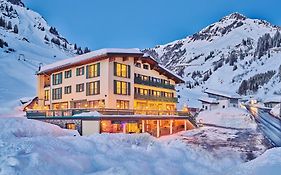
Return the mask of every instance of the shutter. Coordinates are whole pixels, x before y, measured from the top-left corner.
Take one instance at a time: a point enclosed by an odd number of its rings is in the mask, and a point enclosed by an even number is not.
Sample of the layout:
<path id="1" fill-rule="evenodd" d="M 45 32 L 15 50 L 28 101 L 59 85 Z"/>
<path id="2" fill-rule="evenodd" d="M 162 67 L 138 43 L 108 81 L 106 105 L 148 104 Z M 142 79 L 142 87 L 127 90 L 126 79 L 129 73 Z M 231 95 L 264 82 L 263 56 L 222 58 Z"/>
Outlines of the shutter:
<path id="1" fill-rule="evenodd" d="M 127 68 L 127 78 L 131 78 L 131 74 L 130 65 L 128 65 Z"/>
<path id="2" fill-rule="evenodd" d="M 117 94 L 117 82 L 118 81 L 114 80 L 114 94 Z"/>
<path id="3" fill-rule="evenodd" d="M 76 68 L 76 76 L 78 76 L 78 68 Z"/>
<path id="4" fill-rule="evenodd" d="M 86 83 L 86 96 L 90 95 L 89 94 L 89 83 Z"/>
<path id="5" fill-rule="evenodd" d="M 100 94 L 100 81 L 95 82 L 97 83 L 97 89 L 98 87 L 97 91 L 97 94 Z"/>
<path id="6" fill-rule="evenodd" d="M 127 86 L 127 95 L 131 95 L 131 86 L 129 85 L 131 85 L 128 81 Z"/>
<path id="7" fill-rule="evenodd" d="M 61 72 L 59 75 L 59 84 L 62 84 L 62 78 L 63 74 Z"/>
<path id="8" fill-rule="evenodd" d="M 100 76 L 100 63 L 97 63 L 97 76 Z"/>
<path id="9" fill-rule="evenodd" d="M 84 75 L 84 69 L 86 68 L 82 67 L 82 75 Z"/>
<path id="10" fill-rule="evenodd" d="M 117 68 L 117 64 L 118 63 L 114 62 L 114 76 L 118 75 L 117 74 L 116 72 Z"/>
<path id="11" fill-rule="evenodd" d="M 54 73 L 52 76 L 52 84 L 55 85 L 54 78 Z"/>
<path id="12" fill-rule="evenodd" d="M 87 65 L 86 68 L 86 79 L 90 78 L 89 77 L 89 65 Z"/>

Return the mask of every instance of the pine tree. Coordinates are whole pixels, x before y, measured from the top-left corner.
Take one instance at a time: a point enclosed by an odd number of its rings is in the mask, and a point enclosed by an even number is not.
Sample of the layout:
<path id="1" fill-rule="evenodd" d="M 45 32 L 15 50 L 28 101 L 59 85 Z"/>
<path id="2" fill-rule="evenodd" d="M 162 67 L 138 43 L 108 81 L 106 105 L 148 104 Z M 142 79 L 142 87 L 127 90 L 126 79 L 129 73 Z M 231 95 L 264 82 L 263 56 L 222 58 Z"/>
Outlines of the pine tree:
<path id="1" fill-rule="evenodd" d="M 46 41 L 49 41 L 49 39 L 46 34 L 44 38 Z"/>
<path id="2" fill-rule="evenodd" d="M 13 32 L 17 34 L 18 34 L 19 30 L 18 32 L 18 27 L 15 23 L 14 27 Z"/>
<path id="3" fill-rule="evenodd" d="M 75 42 L 74 46 L 74 50 L 77 50 L 77 46 Z"/>
<path id="4" fill-rule="evenodd" d="M 90 51 L 87 46 L 86 48 L 85 46 L 84 53 L 86 53 L 90 52 Z"/>
<path id="5" fill-rule="evenodd" d="M 8 30 L 12 29 L 12 25 L 11 21 L 8 21 L 7 29 L 10 29 Z"/>

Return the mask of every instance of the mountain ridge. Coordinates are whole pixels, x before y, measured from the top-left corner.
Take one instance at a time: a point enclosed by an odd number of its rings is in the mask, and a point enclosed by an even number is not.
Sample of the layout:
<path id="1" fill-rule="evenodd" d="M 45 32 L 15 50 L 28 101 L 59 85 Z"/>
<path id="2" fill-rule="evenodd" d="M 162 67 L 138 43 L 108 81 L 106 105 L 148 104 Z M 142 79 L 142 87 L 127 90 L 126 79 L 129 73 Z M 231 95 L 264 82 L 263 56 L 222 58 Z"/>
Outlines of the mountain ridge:
<path id="1" fill-rule="evenodd" d="M 186 80 L 186 84 L 179 87 L 180 101 L 181 105 L 187 103 L 198 106 L 197 98 L 204 95 L 202 92 L 207 88 L 220 89 L 227 91 L 240 93 L 245 96 L 253 96 L 262 100 L 267 96 L 273 96 L 281 93 L 281 89 L 278 88 L 280 76 L 279 71 L 281 52 L 280 44 L 281 39 L 280 34 L 280 27 L 272 24 L 264 20 L 256 19 L 252 19 L 236 12 L 226 16 L 214 23 L 204 28 L 198 32 L 185 38 L 162 45 L 158 45 L 153 48 L 144 49 L 143 51 L 155 58 L 168 68 L 176 72 Z M 188 93 L 191 94 L 188 98 Z"/>

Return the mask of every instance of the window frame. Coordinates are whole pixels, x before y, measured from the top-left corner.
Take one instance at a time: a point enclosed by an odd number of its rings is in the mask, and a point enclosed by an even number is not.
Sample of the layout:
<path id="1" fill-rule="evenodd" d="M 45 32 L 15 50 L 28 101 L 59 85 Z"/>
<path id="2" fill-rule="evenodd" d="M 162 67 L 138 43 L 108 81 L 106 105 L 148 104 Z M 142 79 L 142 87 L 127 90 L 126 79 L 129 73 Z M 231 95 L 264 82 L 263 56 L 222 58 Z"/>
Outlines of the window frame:
<path id="1" fill-rule="evenodd" d="M 71 94 L 72 92 L 72 86 L 65 86 L 64 89 L 64 94 Z"/>
<path id="2" fill-rule="evenodd" d="M 86 68 L 86 77 L 87 79 L 97 77 L 101 76 L 100 75 L 100 63 L 94 63 L 96 64 L 87 65 Z M 90 71 L 92 67 L 92 69 L 94 70 Z"/>
<path id="3" fill-rule="evenodd" d="M 87 82 L 86 85 L 86 96 L 99 95 L 100 93 L 100 81 L 98 80 L 99 81 Z M 93 85 L 93 91 L 91 91 L 90 87 L 92 83 Z"/>
<path id="4" fill-rule="evenodd" d="M 76 84 L 76 91 L 77 93 L 84 92 L 85 87 L 83 86 L 85 86 L 84 83 L 79 83 L 81 84 Z M 82 86 L 81 90 L 80 91 L 80 86 Z"/>
<path id="5" fill-rule="evenodd" d="M 65 74 L 64 78 L 67 79 L 72 77 L 72 70 L 68 70 L 63 73 Z"/>
<path id="6" fill-rule="evenodd" d="M 62 84 L 62 72 L 58 73 L 56 73 L 52 75 L 52 83 L 53 85 L 57 85 Z"/>
<path id="7" fill-rule="evenodd" d="M 76 76 L 83 76 L 85 73 L 85 67 L 83 66 L 81 67 L 77 67 L 76 70 Z M 81 73 L 80 71 L 81 69 Z"/>
<path id="8" fill-rule="evenodd" d="M 114 62 L 114 76 L 125 78 L 131 78 L 131 66 L 126 64 L 123 64 L 118 62 Z"/>
<path id="9" fill-rule="evenodd" d="M 62 99 L 62 87 L 58 87 L 60 88 L 56 88 L 52 89 L 52 100 L 58 100 Z"/>
<path id="10" fill-rule="evenodd" d="M 131 95 L 131 84 L 132 83 L 123 81 L 115 80 L 114 80 L 114 94 L 119 95 Z M 119 85 L 120 87 L 117 86 Z M 124 86 L 126 87 L 123 87 Z"/>

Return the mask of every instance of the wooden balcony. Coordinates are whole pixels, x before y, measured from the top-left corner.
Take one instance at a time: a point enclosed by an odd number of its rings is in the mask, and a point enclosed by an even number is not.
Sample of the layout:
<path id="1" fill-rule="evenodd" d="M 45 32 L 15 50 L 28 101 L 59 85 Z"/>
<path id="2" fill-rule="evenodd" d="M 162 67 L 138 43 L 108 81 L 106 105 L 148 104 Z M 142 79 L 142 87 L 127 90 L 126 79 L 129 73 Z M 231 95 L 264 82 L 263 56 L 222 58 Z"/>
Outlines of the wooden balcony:
<path id="1" fill-rule="evenodd" d="M 145 85 L 150 86 L 163 88 L 175 90 L 175 86 L 170 84 L 165 84 L 158 82 L 151 81 L 147 80 L 143 80 L 139 77 L 135 77 L 134 79 L 134 83 L 137 84 Z"/>

